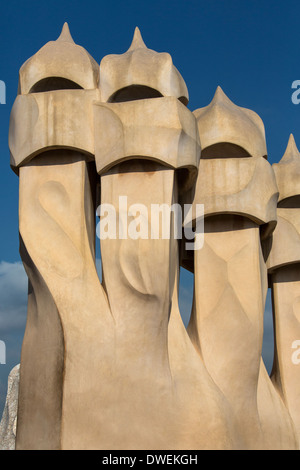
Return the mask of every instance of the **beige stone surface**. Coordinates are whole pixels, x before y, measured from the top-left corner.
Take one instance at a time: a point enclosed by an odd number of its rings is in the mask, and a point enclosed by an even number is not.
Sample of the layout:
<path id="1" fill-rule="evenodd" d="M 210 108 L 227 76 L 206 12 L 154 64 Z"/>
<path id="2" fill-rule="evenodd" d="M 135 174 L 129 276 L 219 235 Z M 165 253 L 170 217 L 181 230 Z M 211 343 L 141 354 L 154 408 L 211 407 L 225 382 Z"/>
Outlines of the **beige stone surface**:
<path id="1" fill-rule="evenodd" d="M 295 425 L 287 408 L 280 394 L 276 389 L 268 374 L 263 360 L 261 360 L 261 365 L 259 375 L 257 394 L 257 402 L 261 428 L 263 435 L 264 449 L 271 450 L 276 450 L 280 449 L 287 450 L 299 450 L 299 443 L 296 432 Z"/>
<path id="2" fill-rule="evenodd" d="M 122 446 L 157 449 L 192 449 L 196 448 L 209 449 L 213 446 L 219 449 L 230 449 L 241 445 L 232 413 L 221 392 L 211 378 L 189 339 L 181 320 L 178 305 L 178 275 L 179 265 L 177 241 L 173 239 L 171 227 L 171 239 L 131 239 L 101 240 L 102 265 L 105 288 L 115 325 L 115 361 L 118 368 L 119 402 L 115 404 L 118 414 L 114 419 L 114 425 L 118 424 L 118 434 L 114 441 L 109 427 L 106 423 L 106 445 Z M 147 228 L 151 231 L 150 204 L 173 204 L 177 199 L 177 188 L 174 171 L 152 161 L 134 160 L 120 164 L 101 176 L 101 203 L 112 204 L 120 215 L 124 228 L 127 216 L 123 211 L 119 199 L 120 195 L 127 195 L 128 207 L 132 206 L 132 216 L 128 218 L 128 229 L 134 223 L 134 204 L 144 204 L 149 212 L 141 215 L 146 221 Z M 126 425 L 129 421 L 136 434 L 131 440 Z M 159 429 L 159 434 L 153 433 L 153 429 Z"/>
<path id="3" fill-rule="evenodd" d="M 0 424 L 0 450 L 15 450 L 16 431 L 17 423 L 18 398 L 19 390 L 19 384 L 20 366 L 18 363 L 11 371 L 8 377 L 8 382 L 7 395 L 4 409 L 2 417 Z"/>
<path id="4" fill-rule="evenodd" d="M 207 370 L 201 352 L 195 348 L 182 321 L 178 301 L 179 277 L 179 266 L 177 266 L 168 331 L 168 350 L 170 366 L 173 379 L 173 396 L 176 397 L 175 407 L 177 414 L 176 418 L 181 430 L 181 444 L 183 449 L 205 449 L 209 450 L 244 449 L 244 444 L 236 416 L 228 401 Z"/>
<path id="5" fill-rule="evenodd" d="M 259 116 L 252 111 L 235 105 L 224 93 L 219 86 L 211 103 L 207 107 L 201 108 L 193 112 L 197 119 L 201 150 L 201 156 L 196 184 L 181 196 L 181 203 L 191 205 L 184 222 L 187 225 L 195 222 L 197 205 L 203 204 L 205 218 L 218 215 L 228 214 L 247 217 L 259 225 L 262 239 L 267 239 L 272 233 L 277 223 L 277 209 L 278 191 L 274 171 L 266 159 L 267 152 L 266 147 L 264 126 Z M 181 249 L 181 264 L 190 271 L 194 270 L 193 254 Z"/>
<path id="6" fill-rule="evenodd" d="M 16 99 L 11 112 L 9 138 L 9 144 L 11 155 L 11 167 L 17 172 L 21 164 L 25 164 L 40 153 L 57 148 L 64 148 L 72 150 L 77 150 L 86 154 L 90 159 L 94 159 L 94 132 L 92 103 L 98 96 L 97 90 L 57 90 L 52 92 L 34 93 L 27 95 L 19 95 Z"/>
<path id="7" fill-rule="evenodd" d="M 173 64 L 170 54 L 166 53 L 159 53 L 148 48 L 141 37 L 140 30 L 136 27 L 131 47 L 124 53 L 119 55 L 115 54 L 108 55 L 103 58 L 100 64 L 100 76 L 101 98 L 102 102 L 125 101 L 143 98 L 150 98 L 160 96 L 173 96 L 181 100 L 184 104 L 188 104 L 188 91 L 185 83 L 181 75 Z"/>
<path id="8" fill-rule="evenodd" d="M 300 165 L 299 163 L 300 155 L 293 135 L 291 133 L 289 140 L 286 150 L 282 158 L 279 163 L 273 165 L 274 170 L 280 194 L 279 197 L 279 202 L 280 202 L 290 197 L 299 196 L 300 192 Z"/>
<path id="9" fill-rule="evenodd" d="M 99 67 L 84 49 L 74 43 L 66 24 L 58 40 L 48 43 L 21 67 L 19 93 L 11 113 L 9 142 L 12 168 L 19 174 L 19 214 L 20 252 L 29 280 L 27 325 L 22 347 L 16 440 L 16 449 L 189 450 L 202 449 L 296 449 L 300 423 L 297 369 L 288 358 L 298 330 L 299 267 L 298 240 L 299 229 L 297 177 L 290 188 L 285 178 L 288 172 L 298 173 L 298 152 L 292 138 L 285 156 L 274 171 L 267 161 L 264 125 L 256 113 L 233 104 L 219 87 L 210 105 L 192 112 L 187 108 L 188 94 L 185 83 L 168 54 L 155 52 L 146 47 L 137 28 L 128 52 L 104 57 Z M 192 253 L 185 250 L 184 242 L 176 239 L 174 215 L 160 222 L 152 218 L 152 206 L 168 207 L 178 204 L 194 204 L 183 225 L 196 224 L 195 205 L 204 204 L 205 230 L 203 248 Z M 276 336 L 276 361 L 271 381 L 262 362 L 263 315 L 268 284 L 267 267 L 273 290 Z M 180 263 L 194 272 L 194 295 L 191 319 L 187 330 L 183 325 L 178 302 Z M 112 222 L 111 233 L 101 237 L 102 282 L 97 275 L 95 255 L 96 208 L 100 202 L 104 213 L 98 210 L 101 235 Z M 286 236 L 290 246 L 283 250 Z M 109 218 L 109 209 L 117 219 Z M 276 229 L 279 190 L 278 224 Z"/>
<path id="10" fill-rule="evenodd" d="M 267 261 L 269 272 L 273 272 L 276 269 L 291 264 L 300 263 L 300 208 L 299 204 L 300 198 L 300 188 L 299 184 L 300 166 L 300 154 L 297 148 L 293 135 L 291 133 L 285 153 L 279 163 L 273 165 L 279 191 L 279 195 L 277 212 L 278 216 L 278 223 L 272 238 L 268 245 L 268 257 Z"/>
<path id="11" fill-rule="evenodd" d="M 273 170 L 265 158 L 264 128 L 260 118 L 251 111 L 242 109 L 233 104 L 218 87 L 213 101 L 208 107 L 195 111 L 197 119 L 202 150 L 196 187 L 183 197 L 184 202 L 193 201 L 192 207 L 184 223 L 195 222 L 196 204 L 204 204 L 204 245 L 201 250 L 190 253 L 182 251 L 181 263 L 194 273 L 194 302 L 188 333 L 212 378 L 226 397 L 236 418 L 242 447 L 254 449 L 275 448 L 297 448 L 297 443 L 291 418 L 280 396 L 272 384 L 261 358 L 263 331 L 263 317 L 267 288 L 267 269 L 261 242 L 268 243 L 277 222 L 277 212 L 278 188 Z"/>
<path id="12" fill-rule="evenodd" d="M 300 261 L 300 210 L 296 208 L 284 209 L 278 207 L 278 222 L 272 238 L 268 244 L 268 257 L 267 262 L 270 273 L 280 267 L 290 264 L 299 263 Z"/>
<path id="13" fill-rule="evenodd" d="M 202 154 L 202 158 L 219 158 L 231 156 L 240 158 L 255 157 L 267 157 L 267 152 L 265 138 L 265 132 L 264 125 L 261 119 L 254 111 L 237 106 L 228 98 L 219 86 L 216 91 L 213 99 L 208 106 L 195 110 L 194 113 L 197 118 L 200 136 L 201 146 L 203 150 Z M 224 144 L 226 149 L 224 152 Z"/>
<path id="14" fill-rule="evenodd" d="M 205 224 L 205 243 L 203 248 L 195 253 L 195 304 L 188 330 L 190 336 L 213 379 L 228 400 L 238 423 L 239 435 L 244 449 L 294 449 L 297 445 L 291 419 L 279 396 L 270 381 L 261 358 L 263 326 L 263 316 L 267 285 L 267 272 L 260 245 L 259 228 L 252 220 L 225 215 L 208 218 Z"/>
<path id="15" fill-rule="evenodd" d="M 170 418 L 173 382 L 168 359 L 167 339 L 168 321 L 173 285 L 172 261 L 170 249 L 170 240 L 133 239 L 120 237 L 118 222 L 116 240 L 109 239 L 101 240 L 101 251 L 103 275 L 106 293 L 115 325 L 114 350 L 118 386 L 117 393 L 119 400 L 113 403 L 119 414 L 112 424 L 106 423 L 105 442 L 100 445 L 112 446 L 116 449 L 120 446 L 142 448 L 143 442 L 151 448 L 168 446 L 166 434 L 172 435 L 173 444 L 177 433 Z M 128 230 L 135 229 L 135 214 L 129 217 L 119 202 L 119 195 L 128 197 L 128 208 L 133 204 L 143 204 L 150 210 L 150 203 L 162 202 L 170 203 L 173 197 L 174 185 L 174 171 L 144 160 L 124 163 L 114 167 L 111 171 L 101 176 L 101 204 L 110 204 L 115 207 L 125 233 L 125 225 L 128 224 Z M 140 214 L 145 221 L 148 229 L 149 224 L 147 213 Z M 149 429 L 159 429 L 159 440 Z M 111 427 L 117 427 L 114 440 Z M 131 430 L 127 433 L 129 421 Z M 142 227 L 136 227 L 137 232 Z"/>
<path id="16" fill-rule="evenodd" d="M 176 244 L 174 240 L 108 240 L 101 243 L 104 283 L 102 288 L 97 276 L 93 259 L 90 191 L 85 160 L 83 155 L 56 150 L 52 155 L 47 152 L 20 170 L 20 230 L 22 238 L 21 254 L 32 286 L 22 357 L 17 445 L 17 449 L 152 449 L 211 448 L 213 440 L 218 448 L 233 448 L 239 444 L 235 442 L 234 426 L 222 394 L 209 376 L 193 348 L 186 334 L 172 332 L 168 343 L 168 322 L 178 266 L 176 262 Z M 177 198 L 174 170 L 158 167 L 151 162 L 134 161 L 102 177 L 102 199 L 108 202 L 126 190 L 128 201 L 153 201 L 152 189 L 160 182 L 161 192 L 155 193 L 158 201 Z M 178 347 L 186 350 L 181 362 L 190 363 L 190 354 L 194 365 L 190 371 L 184 371 L 176 359 Z M 174 334 L 181 337 L 181 343 L 174 344 Z M 55 159 L 61 162 L 59 166 L 52 163 Z M 83 231 L 87 219 L 90 223 Z M 204 403 L 201 395 L 207 396 Z M 172 365 L 168 355 L 172 354 Z"/>
<path id="17" fill-rule="evenodd" d="M 276 388 L 292 417 L 299 444 L 300 442 L 300 426 L 299 399 L 300 395 L 299 378 L 299 364 L 293 359 L 299 345 L 300 331 L 299 299 L 300 295 L 300 210 L 299 202 L 300 196 L 299 176 L 300 172 L 300 156 L 293 135 L 291 135 L 285 152 L 279 163 L 273 165 L 279 190 L 278 215 L 278 224 L 270 241 L 267 252 L 268 256 L 267 262 L 269 271 L 270 283 L 272 290 L 274 325 L 276 335 L 274 364 L 271 377 Z"/>
<path id="18" fill-rule="evenodd" d="M 112 359 L 107 360 L 107 354 L 113 359 L 113 321 L 104 292 L 98 277 L 95 265 L 94 244 L 95 211 L 92 181 L 89 176 L 89 168 L 84 155 L 57 149 L 53 154 L 47 152 L 20 169 L 20 219 L 21 255 L 32 286 L 29 296 L 28 320 L 22 349 L 21 364 L 19 411 L 17 434 L 17 449 L 94 448 L 103 440 L 104 424 L 112 421 L 104 404 L 109 402 L 113 392 L 109 379 Z M 108 383 L 103 379 L 106 375 Z"/>
<path id="19" fill-rule="evenodd" d="M 191 174 L 186 183 L 189 187 L 195 178 L 200 158 L 200 146 L 196 120 L 190 111 L 174 97 L 137 100 L 124 103 L 104 103 L 98 102 L 94 104 L 95 128 L 95 157 L 98 174 L 102 174 L 114 165 L 125 160 L 142 157 L 154 160 L 172 168 L 187 168 Z"/>
<path id="20" fill-rule="evenodd" d="M 97 63 L 84 48 L 74 43 L 69 30 L 68 24 L 65 23 L 60 36 L 56 41 L 50 41 L 45 45 L 34 55 L 24 63 L 19 72 L 19 94 L 25 94 L 37 91 L 41 92 L 58 89 L 56 87 L 93 89 L 98 86 L 99 76 L 99 67 Z"/>
<path id="21" fill-rule="evenodd" d="M 275 176 L 271 166 L 264 158 L 228 158 L 224 157 L 212 159 L 200 159 L 198 178 L 193 197 L 193 205 L 186 219 L 187 223 L 193 219 L 195 212 L 195 204 L 204 204 L 204 212 L 206 217 L 221 214 L 234 214 L 247 217 L 254 221 L 259 225 L 263 225 L 264 233 L 265 236 L 273 231 L 276 225 L 277 219 L 276 205 L 278 197 L 278 191 Z M 186 201 L 190 199 L 190 195 L 186 195 Z"/>
<path id="22" fill-rule="evenodd" d="M 300 443 L 300 416 L 299 412 L 300 400 L 300 378 L 299 365 L 297 361 L 293 360 L 293 355 L 295 352 L 294 342 L 299 350 L 300 326 L 299 301 L 300 295 L 300 267 L 299 263 L 277 269 L 272 275 L 272 290 L 274 306 L 275 329 L 276 333 L 275 358 L 272 374 L 272 380 L 275 386 L 287 407 L 294 423 L 299 443 Z"/>
<path id="23" fill-rule="evenodd" d="M 257 405 L 257 387 L 260 364 L 263 328 L 264 298 L 267 284 L 265 268 L 260 248 L 259 227 L 253 222 L 244 218 L 223 215 L 205 220 L 205 238 L 204 247 L 195 253 L 195 306 L 188 329 L 194 344 L 201 354 L 208 371 L 231 405 L 239 422 L 241 438 L 244 442 L 245 448 L 258 448 L 263 439 L 261 431 Z"/>

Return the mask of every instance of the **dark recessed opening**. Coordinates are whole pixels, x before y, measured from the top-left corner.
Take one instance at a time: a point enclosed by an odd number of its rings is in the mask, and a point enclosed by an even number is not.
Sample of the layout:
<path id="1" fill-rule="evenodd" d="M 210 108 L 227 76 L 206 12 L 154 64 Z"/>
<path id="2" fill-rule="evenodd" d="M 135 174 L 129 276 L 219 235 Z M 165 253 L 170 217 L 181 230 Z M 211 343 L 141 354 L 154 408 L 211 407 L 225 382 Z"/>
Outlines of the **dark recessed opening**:
<path id="1" fill-rule="evenodd" d="M 186 106 L 188 105 L 188 99 L 184 96 L 182 96 L 178 98 L 179 101 Z"/>
<path id="2" fill-rule="evenodd" d="M 114 102 L 123 102 L 137 100 L 152 98 L 158 98 L 164 96 L 160 92 L 150 87 L 139 85 L 132 85 L 119 90 L 110 97 L 109 102 L 113 103 Z"/>
<path id="3" fill-rule="evenodd" d="M 51 91 L 59 90 L 74 89 L 82 89 L 82 87 L 76 83 L 72 81 L 65 78 L 59 77 L 49 77 L 44 79 L 43 79 L 38 82 L 31 88 L 30 93 L 35 93 Z"/>
<path id="4" fill-rule="evenodd" d="M 212 145 L 202 150 L 201 155 L 201 159 L 227 158 L 248 158 L 252 156 L 243 148 L 235 144 L 230 143 L 226 142 L 216 144 Z"/>
<path id="5" fill-rule="evenodd" d="M 295 209 L 299 209 L 300 207 L 300 197 L 299 195 L 295 195 L 284 199 L 282 201 L 278 202 L 278 208 L 284 208 Z"/>

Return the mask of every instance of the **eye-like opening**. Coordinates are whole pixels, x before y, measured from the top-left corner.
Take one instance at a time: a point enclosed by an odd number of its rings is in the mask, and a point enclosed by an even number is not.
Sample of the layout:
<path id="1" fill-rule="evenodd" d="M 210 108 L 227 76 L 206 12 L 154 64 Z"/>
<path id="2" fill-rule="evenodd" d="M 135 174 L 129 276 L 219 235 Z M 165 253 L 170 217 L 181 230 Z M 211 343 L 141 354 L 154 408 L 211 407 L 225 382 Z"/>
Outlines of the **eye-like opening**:
<path id="1" fill-rule="evenodd" d="M 300 195 L 296 195 L 284 199 L 278 202 L 278 208 L 298 209 L 300 208 Z"/>
<path id="2" fill-rule="evenodd" d="M 238 145 L 227 142 L 221 142 L 210 146 L 202 150 L 201 155 L 201 159 L 227 158 L 247 158 L 252 157 L 245 149 Z"/>
<path id="3" fill-rule="evenodd" d="M 141 85 L 131 85 L 121 89 L 117 91 L 109 98 L 108 102 L 112 103 L 123 102 L 129 101 L 138 100 L 163 97 L 161 93 L 154 89 L 153 88 Z"/>
<path id="4" fill-rule="evenodd" d="M 185 96 L 182 96 L 178 98 L 179 101 L 186 106 L 187 106 L 189 101 L 188 100 Z"/>
<path id="5" fill-rule="evenodd" d="M 73 81 L 65 78 L 59 77 L 49 77 L 43 79 L 39 81 L 30 89 L 30 93 L 36 93 L 52 91 L 58 90 L 77 89 L 82 89 L 82 87 Z"/>

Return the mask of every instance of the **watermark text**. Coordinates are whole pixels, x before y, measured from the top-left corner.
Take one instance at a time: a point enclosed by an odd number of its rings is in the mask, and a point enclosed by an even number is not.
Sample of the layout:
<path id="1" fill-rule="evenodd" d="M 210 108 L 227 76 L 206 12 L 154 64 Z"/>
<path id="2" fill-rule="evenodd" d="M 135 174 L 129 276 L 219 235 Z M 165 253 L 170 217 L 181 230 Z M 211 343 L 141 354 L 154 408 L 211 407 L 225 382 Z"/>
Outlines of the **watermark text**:
<path id="1" fill-rule="evenodd" d="M 0 80 L 0 104 L 6 104 L 6 86 L 4 81 Z"/>
<path id="2" fill-rule="evenodd" d="M 0 365 L 5 365 L 6 363 L 6 347 L 5 342 L 0 340 Z"/>
<path id="3" fill-rule="evenodd" d="M 299 365 L 300 363 L 300 340 L 294 340 L 291 347 L 295 350 L 292 355 L 292 363 L 295 365 Z"/>
<path id="4" fill-rule="evenodd" d="M 292 93 L 291 99 L 293 104 L 298 105 L 300 102 L 300 80 L 296 80 L 294 81 L 293 82 L 291 88 L 296 90 Z"/>
<path id="5" fill-rule="evenodd" d="M 148 207 L 140 203 L 132 204 L 128 207 L 127 196 L 120 196 L 117 207 L 111 204 L 105 203 L 101 204 L 97 209 L 97 214 L 100 220 L 96 228 L 97 237 L 101 240 L 132 239 L 132 240 L 147 239 L 155 240 L 162 239 L 167 240 L 174 239 L 178 240 L 184 238 L 185 242 L 185 249 L 194 251 L 202 248 L 204 243 L 204 204 L 184 204 L 183 207 L 177 203 L 171 205 L 165 204 L 152 204 Z"/>

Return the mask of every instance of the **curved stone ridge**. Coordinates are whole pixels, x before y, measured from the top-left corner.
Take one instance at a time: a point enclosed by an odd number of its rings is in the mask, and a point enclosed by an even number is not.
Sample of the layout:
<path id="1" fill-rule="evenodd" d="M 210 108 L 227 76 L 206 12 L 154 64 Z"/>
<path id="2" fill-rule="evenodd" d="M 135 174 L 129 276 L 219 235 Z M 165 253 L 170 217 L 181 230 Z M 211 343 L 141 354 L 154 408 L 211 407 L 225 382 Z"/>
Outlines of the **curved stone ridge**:
<path id="1" fill-rule="evenodd" d="M 282 158 L 279 163 L 275 163 L 273 167 L 276 177 L 277 183 L 279 190 L 279 202 L 280 202 L 287 198 L 300 195 L 300 153 L 297 147 L 293 134 L 291 134 L 289 138 L 288 144 L 285 152 Z"/>
<path id="2" fill-rule="evenodd" d="M 94 146 L 94 132 L 92 103 L 99 97 L 98 89 L 93 90 L 57 90 L 50 92 L 25 95 L 18 95 L 12 108 L 10 120 L 9 143 L 11 158 L 10 165 L 17 174 L 20 167 L 43 152 L 59 147 L 80 151 L 86 154 L 89 159 L 93 160 L 95 151 Z"/>
<path id="3" fill-rule="evenodd" d="M 132 101 L 124 103 L 107 103 L 95 102 L 94 107 L 95 131 L 96 138 L 95 145 L 95 152 L 96 164 L 98 173 L 102 174 L 110 168 L 120 162 L 136 158 L 146 158 L 163 164 L 174 169 L 187 168 L 192 175 L 187 185 L 191 186 L 196 176 L 200 157 L 200 145 L 196 121 L 192 113 L 181 103 L 176 98 L 170 97 Z"/>
<path id="4" fill-rule="evenodd" d="M 233 103 L 225 94 L 219 85 L 212 100 L 208 106 L 195 110 L 194 113 L 197 119 L 202 150 L 202 158 L 221 158 L 226 156 L 239 157 L 267 157 L 264 125 L 260 117 L 254 111 L 240 107 Z"/>
<path id="5" fill-rule="evenodd" d="M 278 268 L 292 264 L 300 263 L 300 186 L 299 182 L 300 178 L 300 155 L 293 135 L 291 133 L 285 153 L 279 163 L 273 165 L 275 175 L 279 191 L 279 195 L 277 212 L 278 216 L 278 223 L 272 239 L 272 246 L 268 258 L 268 265 L 269 271 L 273 271 Z"/>
<path id="6" fill-rule="evenodd" d="M 67 22 L 65 23 L 61 33 L 56 41 L 50 41 L 45 45 L 34 55 L 24 63 L 19 72 L 19 93 L 24 94 L 31 93 L 37 91 L 45 91 L 63 88 L 74 88 L 93 89 L 97 87 L 99 78 L 99 68 L 97 63 L 84 48 L 76 44 L 72 39 Z"/>
<path id="7" fill-rule="evenodd" d="M 173 96 L 181 100 L 184 104 L 188 104 L 188 91 L 185 83 L 181 75 L 173 64 L 170 54 L 166 53 L 159 53 L 148 48 L 143 41 L 139 28 L 136 28 L 132 42 L 129 48 L 124 54 L 116 55 L 108 55 L 103 58 L 100 65 L 100 82 L 102 102 L 112 101 L 117 93 L 128 87 L 141 86 L 146 88 L 145 93 L 149 93 L 151 90 L 157 92 L 157 96 Z"/>
<path id="8" fill-rule="evenodd" d="M 200 142 L 202 149 L 197 182 L 193 194 L 186 194 L 185 202 L 192 202 L 193 206 L 186 220 L 186 224 L 195 219 L 195 205 L 204 203 L 204 211 L 205 217 L 224 214 L 233 214 L 246 217 L 254 221 L 259 225 L 264 225 L 264 237 L 269 236 L 275 228 L 277 219 L 276 208 L 278 196 L 278 190 L 273 169 L 266 159 L 267 152 L 266 147 L 264 125 L 260 118 L 255 112 L 235 105 L 224 93 L 219 86 L 211 103 L 207 107 L 199 109 L 193 112 L 197 120 Z"/>

